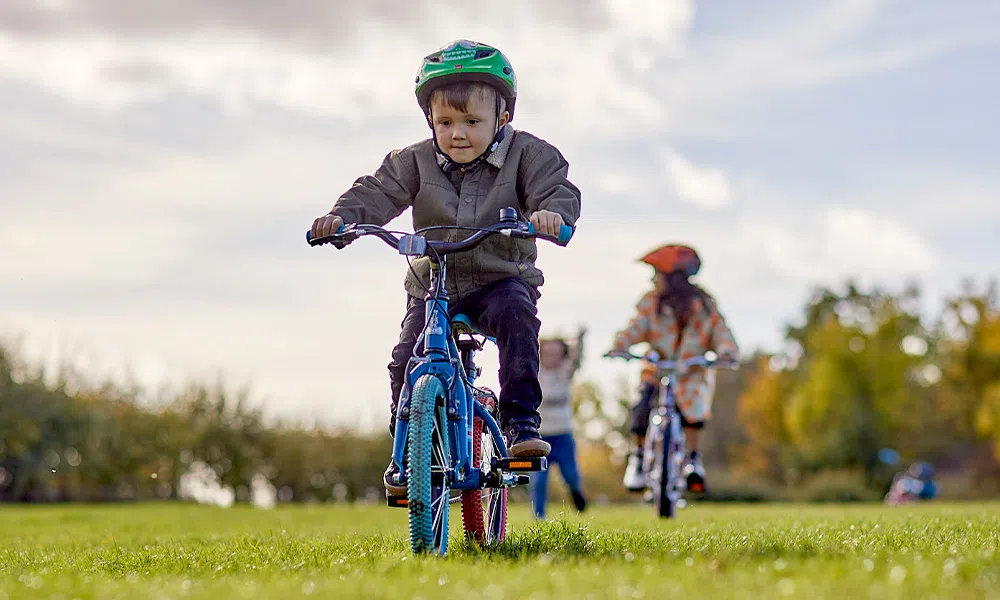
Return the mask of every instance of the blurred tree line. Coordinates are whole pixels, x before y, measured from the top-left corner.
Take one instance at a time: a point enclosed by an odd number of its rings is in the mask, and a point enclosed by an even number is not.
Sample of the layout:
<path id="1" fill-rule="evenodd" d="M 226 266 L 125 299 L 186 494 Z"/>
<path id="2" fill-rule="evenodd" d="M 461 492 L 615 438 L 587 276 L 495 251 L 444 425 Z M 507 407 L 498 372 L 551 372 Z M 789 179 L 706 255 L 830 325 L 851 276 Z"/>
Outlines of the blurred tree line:
<path id="1" fill-rule="evenodd" d="M 786 328 L 786 351 L 779 355 L 755 357 L 754 371 L 737 403 L 743 438 L 730 448 L 733 467 L 771 482 L 795 486 L 820 475 L 836 471 L 857 473 L 867 487 L 885 489 L 892 472 L 879 460 L 880 450 L 887 447 L 900 454 L 902 466 L 916 460 L 930 461 L 942 474 L 960 474 L 965 494 L 997 494 L 1000 471 L 1000 310 L 994 282 L 981 289 L 966 281 L 960 293 L 951 296 L 937 315 L 924 313 L 919 288 L 913 284 L 897 294 L 850 285 L 841 293 L 821 288 L 807 304 L 800 324 Z"/>
<path id="2" fill-rule="evenodd" d="M 952 487 L 968 497 L 1000 492 L 1000 316 L 996 286 L 967 283 L 934 315 L 924 310 L 917 285 L 895 293 L 848 284 L 842 290 L 820 289 L 808 300 L 796 324 L 787 327 L 783 352 L 750 356 L 739 372 L 719 371 L 712 423 L 702 438 L 716 499 L 837 499 L 878 498 L 895 472 L 912 460 L 928 460 L 943 474 L 959 474 L 961 482 Z M 196 385 L 150 400 L 134 386 L 110 383 L 91 385 L 69 367 L 54 375 L 24 363 L 10 347 L 0 346 L 0 501 L 50 501 L 176 498 L 183 494 L 185 476 L 198 469 L 206 470 L 239 501 L 249 500 L 255 480 L 265 479 L 281 501 L 381 500 L 380 475 L 391 451 L 388 435 L 269 421 L 250 403 L 246 391 L 231 392 L 222 385 Z M 589 495 L 598 500 L 635 499 L 621 489 L 620 480 L 628 444 L 628 409 L 635 400 L 637 384 L 624 379 L 609 393 L 586 379 L 577 383 L 574 397 L 580 459 Z M 902 458 L 894 467 L 879 462 L 880 449 L 891 448 Z M 553 484 L 556 499 L 563 493 Z"/>
<path id="3" fill-rule="evenodd" d="M 221 383 L 214 386 L 191 385 L 180 392 L 153 400 L 140 399 L 140 390 L 117 384 L 89 385 L 69 367 L 52 376 L 23 362 L 9 347 L 0 346 L 0 501 L 96 501 L 179 497 L 184 476 L 197 466 L 208 466 L 218 487 L 230 488 L 237 501 L 248 500 L 255 476 L 264 476 L 282 501 L 354 500 L 378 493 L 379 478 L 392 444 L 387 436 L 266 421 L 259 409 L 251 406 L 247 392 L 228 392 Z"/>

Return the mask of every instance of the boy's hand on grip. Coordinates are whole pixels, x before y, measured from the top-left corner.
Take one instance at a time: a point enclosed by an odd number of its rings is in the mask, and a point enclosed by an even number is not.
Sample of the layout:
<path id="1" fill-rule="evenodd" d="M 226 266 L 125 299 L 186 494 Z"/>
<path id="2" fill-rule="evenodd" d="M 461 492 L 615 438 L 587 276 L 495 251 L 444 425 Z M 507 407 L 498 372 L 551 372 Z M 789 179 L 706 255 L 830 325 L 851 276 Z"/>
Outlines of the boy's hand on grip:
<path id="1" fill-rule="evenodd" d="M 544 210 L 540 210 L 535 212 L 531 215 L 529 220 L 539 234 L 541 234 L 553 237 L 558 237 L 560 233 L 560 227 L 566 223 L 560 214 Z"/>
<path id="2" fill-rule="evenodd" d="M 311 230 L 313 238 L 321 237 L 333 234 L 337 232 L 343 224 L 343 220 L 339 216 L 328 214 L 315 219 Z"/>

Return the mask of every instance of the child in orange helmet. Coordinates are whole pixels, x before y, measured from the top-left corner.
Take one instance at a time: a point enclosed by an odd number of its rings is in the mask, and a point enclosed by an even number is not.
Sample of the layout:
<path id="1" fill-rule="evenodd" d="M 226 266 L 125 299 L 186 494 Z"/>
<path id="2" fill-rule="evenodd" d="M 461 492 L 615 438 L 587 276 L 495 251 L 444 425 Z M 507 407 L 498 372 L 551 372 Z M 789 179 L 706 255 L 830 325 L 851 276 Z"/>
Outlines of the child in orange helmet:
<path id="1" fill-rule="evenodd" d="M 636 344 L 646 342 L 665 360 L 686 360 L 713 350 L 724 361 L 738 362 L 739 351 L 733 335 L 713 299 L 704 289 L 689 280 L 700 270 L 701 260 L 694 249 L 683 245 L 669 244 L 656 249 L 639 259 L 654 268 L 654 289 L 644 295 L 637 304 L 637 312 L 626 328 L 615 336 L 613 352 L 621 352 Z M 705 476 L 699 451 L 699 434 L 710 417 L 714 383 L 713 371 L 700 368 L 693 368 L 675 377 L 676 398 L 686 436 L 688 462 L 683 471 L 688 476 L 688 490 L 705 491 Z M 645 488 L 642 472 L 642 451 L 652 403 L 659 386 L 655 367 L 649 364 L 643 370 L 639 401 L 632 411 L 633 450 L 629 458 L 623 483 L 629 490 L 640 491 Z"/>

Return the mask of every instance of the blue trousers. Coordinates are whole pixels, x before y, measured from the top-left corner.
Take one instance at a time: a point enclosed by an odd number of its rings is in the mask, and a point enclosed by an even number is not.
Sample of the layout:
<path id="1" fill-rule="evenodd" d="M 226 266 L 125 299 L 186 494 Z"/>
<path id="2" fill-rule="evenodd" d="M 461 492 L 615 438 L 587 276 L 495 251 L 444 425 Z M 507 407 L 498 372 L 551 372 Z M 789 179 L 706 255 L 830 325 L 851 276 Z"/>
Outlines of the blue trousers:
<path id="1" fill-rule="evenodd" d="M 549 470 L 531 474 L 531 488 L 533 508 L 536 517 L 544 519 L 547 501 L 549 472 L 553 466 L 558 465 L 561 474 L 570 491 L 581 491 L 580 477 L 576 460 L 576 452 L 574 439 L 571 433 L 551 436 L 543 436 L 543 439 L 551 445 L 551 449 L 548 459 Z"/>

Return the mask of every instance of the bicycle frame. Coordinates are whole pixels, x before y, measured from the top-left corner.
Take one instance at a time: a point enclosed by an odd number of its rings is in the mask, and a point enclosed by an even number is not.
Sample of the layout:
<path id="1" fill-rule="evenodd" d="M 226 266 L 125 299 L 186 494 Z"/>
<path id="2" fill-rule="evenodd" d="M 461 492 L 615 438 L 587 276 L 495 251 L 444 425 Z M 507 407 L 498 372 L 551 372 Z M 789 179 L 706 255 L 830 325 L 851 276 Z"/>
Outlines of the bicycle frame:
<path id="1" fill-rule="evenodd" d="M 431 374 L 439 378 L 447 391 L 446 398 L 447 432 L 450 446 L 453 450 L 449 478 L 449 487 L 456 489 L 476 489 L 489 486 L 493 487 L 514 482 L 484 482 L 482 470 L 473 466 L 473 443 L 480 443 L 473 437 L 473 418 L 479 416 L 489 431 L 502 458 L 508 457 L 506 445 L 496 419 L 473 397 L 472 386 L 479 373 L 473 361 L 475 350 L 470 348 L 464 357 L 457 344 L 448 312 L 450 299 L 442 286 L 446 273 L 447 256 L 442 256 L 440 263 L 431 262 L 430 285 L 426 298 L 425 327 L 423 333 L 423 350 L 416 353 L 408 362 L 406 379 L 400 397 L 397 415 L 397 430 L 394 439 L 392 460 L 402 469 L 409 424 L 410 392 L 416 381 L 425 374 Z"/>

